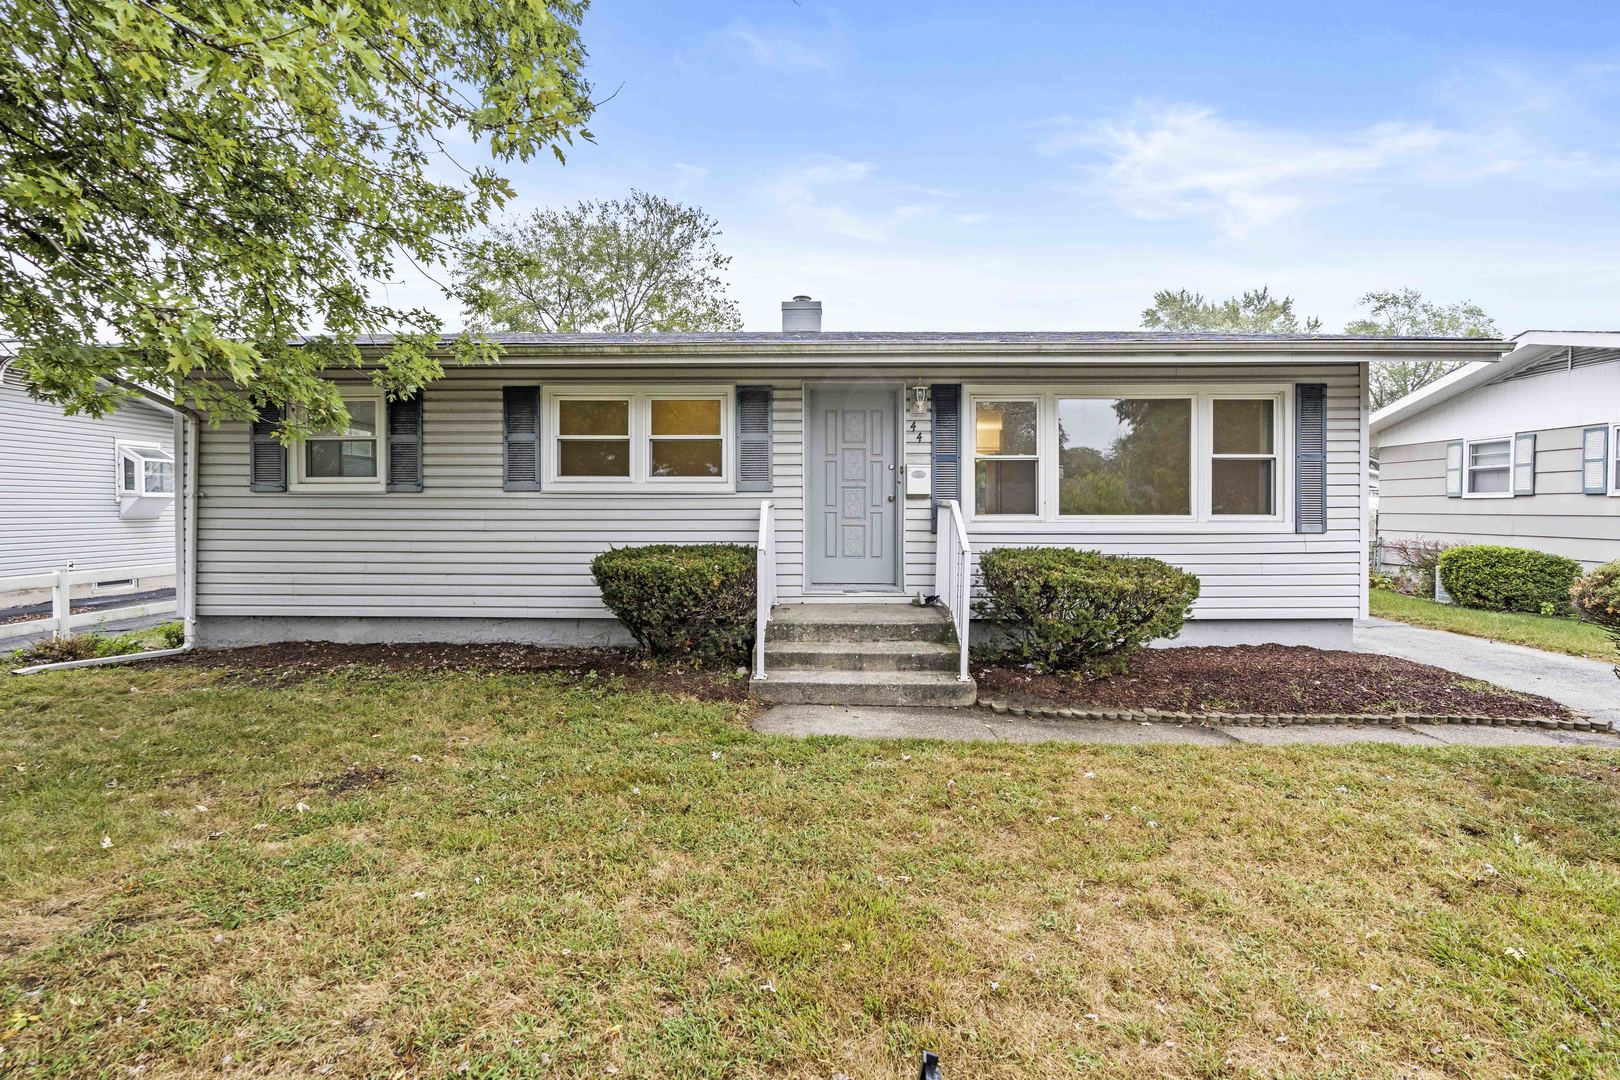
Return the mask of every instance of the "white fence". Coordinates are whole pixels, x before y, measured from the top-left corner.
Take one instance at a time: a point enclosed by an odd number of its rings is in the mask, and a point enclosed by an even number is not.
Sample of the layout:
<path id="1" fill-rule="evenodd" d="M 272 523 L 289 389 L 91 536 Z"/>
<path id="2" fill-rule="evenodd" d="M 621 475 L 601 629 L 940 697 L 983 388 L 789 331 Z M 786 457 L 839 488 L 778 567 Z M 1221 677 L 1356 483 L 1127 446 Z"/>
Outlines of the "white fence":
<path id="1" fill-rule="evenodd" d="M 176 612 L 177 606 L 175 599 L 148 601 L 97 607 L 94 611 L 71 612 L 71 593 L 74 586 L 116 580 L 171 577 L 176 573 L 172 563 L 125 567 L 99 568 L 79 570 L 69 566 L 53 571 L 13 577 L 0 577 L 0 595 L 48 588 L 53 592 L 51 615 L 0 625 L 0 641 L 49 632 L 58 635 L 96 628 L 107 623 L 133 620 Z"/>

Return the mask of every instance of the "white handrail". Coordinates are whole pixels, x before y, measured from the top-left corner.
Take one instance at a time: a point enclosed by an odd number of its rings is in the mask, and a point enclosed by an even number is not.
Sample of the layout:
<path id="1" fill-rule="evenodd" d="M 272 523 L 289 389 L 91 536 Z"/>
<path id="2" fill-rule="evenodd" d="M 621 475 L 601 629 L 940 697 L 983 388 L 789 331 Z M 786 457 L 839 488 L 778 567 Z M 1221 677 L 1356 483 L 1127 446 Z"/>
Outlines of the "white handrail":
<path id="1" fill-rule="evenodd" d="M 756 638 L 754 648 L 754 679 L 765 679 L 765 644 L 767 629 L 776 600 L 777 576 L 775 543 L 776 537 L 772 502 L 768 501 L 761 502 L 756 558 Z"/>
<path id="2" fill-rule="evenodd" d="M 936 548 L 935 594 L 952 616 L 959 644 L 959 680 L 969 680 L 968 656 L 969 651 L 972 555 L 959 505 L 954 499 L 939 502 L 940 523 Z"/>

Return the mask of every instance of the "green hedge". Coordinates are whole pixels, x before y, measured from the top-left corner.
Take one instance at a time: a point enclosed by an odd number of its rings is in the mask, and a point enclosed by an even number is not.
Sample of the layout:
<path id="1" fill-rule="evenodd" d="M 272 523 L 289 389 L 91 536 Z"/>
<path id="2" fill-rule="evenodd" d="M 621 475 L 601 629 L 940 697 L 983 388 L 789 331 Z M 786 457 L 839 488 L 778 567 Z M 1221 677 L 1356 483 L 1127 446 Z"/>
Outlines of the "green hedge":
<path id="1" fill-rule="evenodd" d="M 1463 606 L 1486 610 L 1557 614 L 1567 613 L 1570 608 L 1571 589 L 1582 568 L 1575 560 L 1529 549 L 1488 545 L 1466 545 L 1450 548 L 1441 554 L 1438 566 L 1441 583 L 1454 601 Z"/>
<path id="2" fill-rule="evenodd" d="M 756 582 L 754 548 L 734 545 L 664 545 L 618 548 L 595 557 L 591 567 L 604 601 L 647 654 L 664 659 L 693 659 L 703 663 L 744 663 L 748 657 L 754 633 Z"/>
<path id="3" fill-rule="evenodd" d="M 1104 555 L 1098 552 L 1055 547 L 989 549 L 979 557 L 985 596 L 980 612 L 1006 635 L 1012 656 L 1042 672 L 1072 671 L 1094 676 L 1123 671 L 1131 655 L 1151 640 L 1176 636 L 1200 591 L 1199 578 L 1155 559 Z"/>

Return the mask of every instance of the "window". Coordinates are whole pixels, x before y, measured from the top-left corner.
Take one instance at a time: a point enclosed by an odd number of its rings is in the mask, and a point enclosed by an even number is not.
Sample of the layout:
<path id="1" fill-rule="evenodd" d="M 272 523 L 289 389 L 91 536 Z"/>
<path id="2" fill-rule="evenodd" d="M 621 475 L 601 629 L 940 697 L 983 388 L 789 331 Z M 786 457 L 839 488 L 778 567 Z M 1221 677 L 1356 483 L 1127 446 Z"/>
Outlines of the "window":
<path id="1" fill-rule="evenodd" d="M 366 389 L 343 392 L 343 401 L 351 416 L 347 430 L 326 430 L 313 433 L 302 440 L 291 455 L 295 463 L 294 487 L 304 489 L 383 490 L 385 480 L 382 459 L 384 405 L 382 391 Z"/>
<path id="2" fill-rule="evenodd" d="M 1002 516 L 1032 516 L 1039 513 L 1039 403 L 1035 400 L 980 400 L 975 403 L 975 509 L 978 514 Z"/>
<path id="3" fill-rule="evenodd" d="M 172 455 L 158 447 L 118 443 L 117 448 L 117 494 L 121 497 L 174 496 L 174 465 Z"/>
<path id="4" fill-rule="evenodd" d="M 1273 398 L 1217 398 L 1211 401 L 1212 437 L 1210 475 L 1210 511 L 1213 516 L 1271 517 L 1276 514 L 1277 434 L 1277 400 Z"/>
<path id="5" fill-rule="evenodd" d="M 1058 428 L 1058 514 L 1064 516 L 1118 515 L 1145 516 L 1188 516 L 1192 508 L 1192 399 L 1139 398 L 1059 398 L 1057 404 Z"/>
<path id="6" fill-rule="evenodd" d="M 548 481 L 563 489 L 617 488 L 627 485 L 669 490 L 691 487 L 706 488 L 730 484 L 730 388 L 661 388 L 644 391 L 566 389 L 547 393 L 545 432 L 549 431 L 547 462 Z"/>
<path id="7" fill-rule="evenodd" d="M 1610 431 L 1609 448 L 1610 461 L 1609 466 L 1610 496 L 1620 496 L 1620 424 L 1616 424 Z"/>
<path id="8" fill-rule="evenodd" d="M 1102 530 L 1125 530 L 1128 522 L 1161 523 L 1174 528 L 1212 520 L 1271 527 L 1291 512 L 1292 455 L 1284 452 L 1292 418 L 1292 394 L 1284 386 L 1241 386 L 1217 393 L 1147 384 L 1099 394 L 1057 388 L 1044 392 L 967 391 L 974 425 L 972 511 L 979 518 L 1021 518 L 1052 522 L 1086 519 Z"/>
<path id="9" fill-rule="evenodd" d="M 1464 497 L 1512 497 L 1512 437 L 1502 437 L 1468 441 L 1464 448 Z"/>

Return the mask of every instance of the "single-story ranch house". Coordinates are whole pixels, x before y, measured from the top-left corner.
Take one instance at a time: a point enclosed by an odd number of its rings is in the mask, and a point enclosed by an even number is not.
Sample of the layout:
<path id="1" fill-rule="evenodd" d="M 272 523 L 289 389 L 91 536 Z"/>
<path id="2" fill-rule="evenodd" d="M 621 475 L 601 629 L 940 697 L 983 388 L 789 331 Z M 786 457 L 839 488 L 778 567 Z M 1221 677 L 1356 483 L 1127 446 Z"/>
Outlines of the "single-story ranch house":
<path id="1" fill-rule="evenodd" d="M 454 368 L 410 402 L 392 402 L 352 371 L 345 394 L 355 427 L 284 449 L 267 423 L 202 427 L 184 459 L 198 498 L 187 501 L 195 642 L 211 646 L 288 640 L 610 642 L 626 639 L 600 600 L 588 564 L 607 547 L 658 542 L 767 542 L 762 583 L 781 606 L 843 601 L 900 605 L 922 594 L 952 598 L 940 547 L 1059 544 L 1161 558 L 1199 574 L 1203 589 L 1184 642 L 1283 642 L 1345 647 L 1366 602 L 1367 364 L 1383 359 L 1495 360 L 1499 341 L 1154 333 L 820 332 L 820 304 L 801 297 L 784 305 L 783 333 L 505 335 L 499 366 Z"/>
<path id="2" fill-rule="evenodd" d="M 1620 332 L 1531 331 L 1514 338 L 1515 348 L 1497 363 L 1468 365 L 1376 412 L 1370 425 L 1382 472 L 1378 532 L 1384 541 L 1422 539 L 1452 544 L 1497 544 L 1535 549 L 1576 559 L 1589 570 L 1620 555 Z"/>

